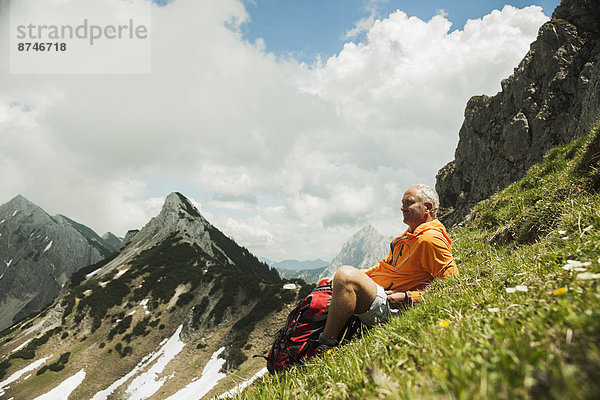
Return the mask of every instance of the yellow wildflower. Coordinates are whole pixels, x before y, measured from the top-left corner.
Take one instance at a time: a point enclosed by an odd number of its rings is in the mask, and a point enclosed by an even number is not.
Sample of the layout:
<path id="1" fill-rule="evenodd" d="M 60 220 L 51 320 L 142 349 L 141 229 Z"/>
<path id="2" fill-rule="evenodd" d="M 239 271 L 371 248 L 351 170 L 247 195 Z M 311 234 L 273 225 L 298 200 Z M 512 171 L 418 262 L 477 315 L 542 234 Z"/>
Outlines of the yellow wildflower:
<path id="1" fill-rule="evenodd" d="M 452 323 L 448 320 L 439 320 L 438 323 L 441 327 L 447 327 Z"/>
<path id="2" fill-rule="evenodd" d="M 561 296 L 565 294 L 566 292 L 566 287 L 560 287 L 562 288 L 554 289 L 553 291 L 554 295 L 559 296 Z"/>

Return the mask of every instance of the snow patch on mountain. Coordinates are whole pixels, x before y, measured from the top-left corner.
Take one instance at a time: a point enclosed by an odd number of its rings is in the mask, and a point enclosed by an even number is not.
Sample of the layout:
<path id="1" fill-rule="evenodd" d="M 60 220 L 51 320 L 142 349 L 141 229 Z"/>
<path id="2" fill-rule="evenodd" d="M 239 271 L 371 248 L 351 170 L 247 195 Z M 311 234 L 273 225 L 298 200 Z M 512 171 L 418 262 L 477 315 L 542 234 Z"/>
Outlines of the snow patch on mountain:
<path id="1" fill-rule="evenodd" d="M 12 351 L 12 353 L 14 353 L 22 349 L 23 348 L 33 340 L 34 339 L 29 339 L 27 340 Z"/>
<path id="2" fill-rule="evenodd" d="M 112 393 L 131 379 L 134 378 L 126 390 L 129 400 L 140 400 L 145 399 L 153 395 L 166 382 L 166 377 L 160 377 L 161 373 L 170 361 L 182 350 L 185 345 L 179 338 L 182 328 L 181 324 L 174 334 L 168 339 L 162 340 L 160 347 L 157 351 L 146 356 L 127 374 L 115 382 L 107 388 L 95 394 L 91 400 L 107 400 Z"/>
<path id="3" fill-rule="evenodd" d="M 226 349 L 222 347 L 213 354 L 203 370 L 200 378 L 192 382 L 171 396 L 166 399 L 169 400 L 194 400 L 202 398 L 207 393 L 223 378 L 227 375 L 221 372 L 220 371 L 226 360 L 218 357 Z"/>
<path id="4" fill-rule="evenodd" d="M 4 381 L 0 382 L 0 396 L 3 396 L 11 383 L 15 382 L 25 374 L 36 369 L 44 364 L 52 355 L 45 357 L 35 361 L 22 369 L 14 373 Z"/>
<path id="5" fill-rule="evenodd" d="M 55 388 L 48 392 L 34 399 L 35 400 L 46 400 L 67 399 L 70 395 L 83 381 L 86 375 L 85 371 L 86 370 L 82 369 L 74 375 L 68 378 L 60 384 Z"/>
<path id="6" fill-rule="evenodd" d="M 227 392 L 219 396 L 218 399 L 234 397 L 241 393 L 244 389 L 256 380 L 264 375 L 268 372 L 266 367 L 259 371 L 253 376 L 249 379 L 243 382 L 234 388 Z"/>
<path id="7" fill-rule="evenodd" d="M 181 352 L 186 344 L 180 340 L 179 335 L 183 329 L 181 324 L 175 333 L 157 352 L 157 361 L 145 372 L 141 374 L 133 380 L 125 392 L 129 395 L 128 400 L 144 400 L 151 396 L 159 390 L 167 379 L 166 375 L 162 377 L 160 376 L 170 361 Z"/>
<path id="8" fill-rule="evenodd" d="M 123 268 L 125 269 L 120 269 L 116 275 L 115 275 L 113 279 L 117 279 L 129 270 L 129 268 Z"/>

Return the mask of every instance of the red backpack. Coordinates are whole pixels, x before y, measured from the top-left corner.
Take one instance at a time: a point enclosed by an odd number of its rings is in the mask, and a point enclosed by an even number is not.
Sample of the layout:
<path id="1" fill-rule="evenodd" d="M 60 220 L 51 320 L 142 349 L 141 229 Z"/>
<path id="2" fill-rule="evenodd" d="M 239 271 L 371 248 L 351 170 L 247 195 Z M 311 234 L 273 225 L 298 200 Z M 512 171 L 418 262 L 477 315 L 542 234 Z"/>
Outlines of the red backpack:
<path id="1" fill-rule="evenodd" d="M 327 318 L 332 291 L 331 279 L 323 279 L 315 289 L 302 300 L 298 304 L 289 314 L 285 326 L 277 332 L 274 342 L 266 358 L 268 372 L 273 373 L 284 371 L 293 365 L 300 365 L 314 354 L 318 344 L 318 339 L 325 326 Z M 360 320 L 352 316 L 338 339 L 339 343 L 349 340 L 359 328 Z"/>

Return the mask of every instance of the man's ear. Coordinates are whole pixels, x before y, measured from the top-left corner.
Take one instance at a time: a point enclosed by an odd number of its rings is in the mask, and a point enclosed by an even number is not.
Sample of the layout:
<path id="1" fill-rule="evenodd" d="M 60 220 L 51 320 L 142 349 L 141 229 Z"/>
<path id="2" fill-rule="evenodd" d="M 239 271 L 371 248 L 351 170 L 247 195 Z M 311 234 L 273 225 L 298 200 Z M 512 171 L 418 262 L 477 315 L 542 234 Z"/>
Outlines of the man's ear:
<path id="1" fill-rule="evenodd" d="M 425 202 L 424 205 L 427 211 L 429 211 L 430 215 L 433 210 L 433 203 L 429 202 Z"/>

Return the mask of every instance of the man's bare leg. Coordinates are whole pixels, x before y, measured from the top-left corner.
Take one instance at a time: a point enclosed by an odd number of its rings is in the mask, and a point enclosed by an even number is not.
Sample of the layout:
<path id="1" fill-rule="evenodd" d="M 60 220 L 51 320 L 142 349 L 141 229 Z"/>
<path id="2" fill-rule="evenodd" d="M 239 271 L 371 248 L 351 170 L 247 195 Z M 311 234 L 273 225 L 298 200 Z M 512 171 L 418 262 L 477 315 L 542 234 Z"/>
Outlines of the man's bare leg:
<path id="1" fill-rule="evenodd" d="M 337 271 L 333 279 L 333 289 L 328 316 L 324 330 L 323 335 L 334 340 L 336 340 L 346 323 L 355 313 L 359 314 L 367 311 L 375 299 L 377 292 L 377 284 L 363 272 L 351 266 L 342 266 Z"/>

